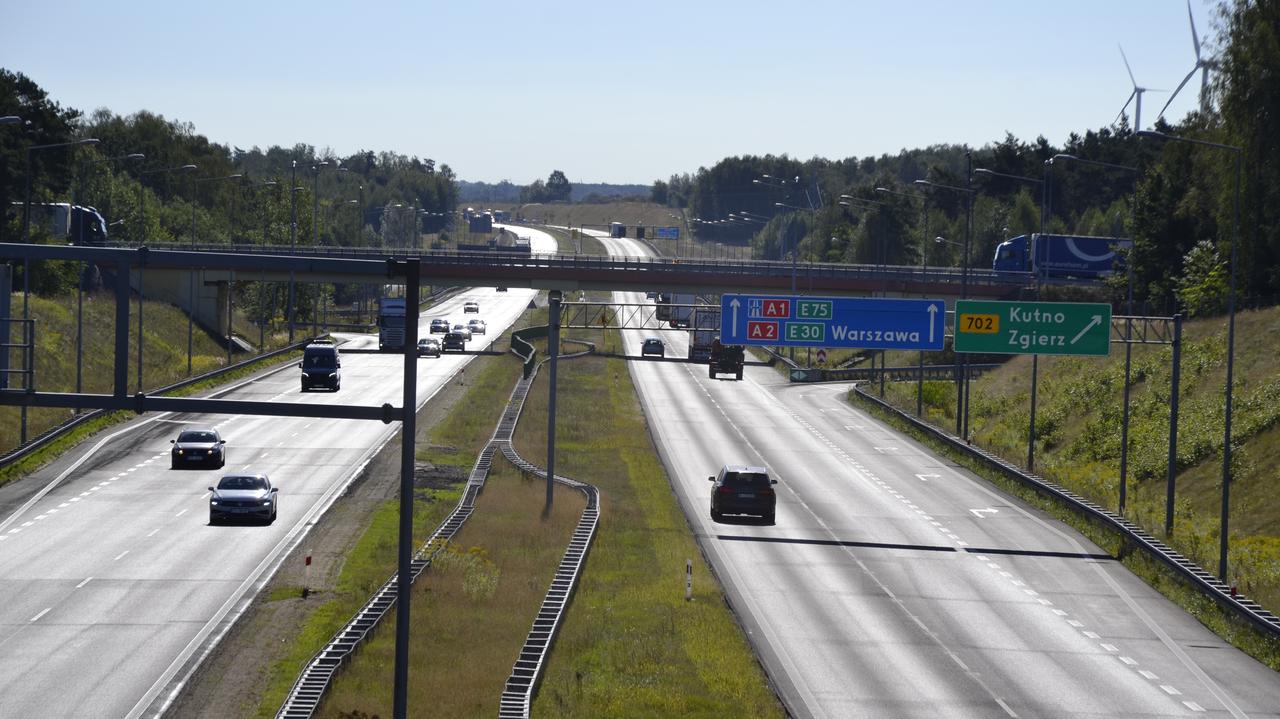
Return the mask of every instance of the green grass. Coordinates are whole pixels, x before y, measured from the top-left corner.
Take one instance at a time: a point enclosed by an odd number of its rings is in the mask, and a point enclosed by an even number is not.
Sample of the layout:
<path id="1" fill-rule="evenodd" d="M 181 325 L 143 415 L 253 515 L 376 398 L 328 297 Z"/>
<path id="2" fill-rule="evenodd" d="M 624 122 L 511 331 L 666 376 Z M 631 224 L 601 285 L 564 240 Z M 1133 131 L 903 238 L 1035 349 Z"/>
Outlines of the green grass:
<path id="1" fill-rule="evenodd" d="M 534 716 L 579 717 L 678 716 L 682 717 L 777 716 L 784 715 L 699 551 L 653 447 L 624 361 L 589 357 L 560 362 L 560 386 L 574 388 L 558 397 L 557 472 L 597 484 L 602 494 L 602 517 L 598 535 L 533 708 Z M 522 454 L 534 463 L 546 463 L 547 370 L 545 366 L 530 394 L 516 440 Z M 694 560 L 694 600 L 684 601 L 684 571 L 686 558 Z"/>
<path id="2" fill-rule="evenodd" d="M 1174 531 L 1170 537 L 1163 532 L 1170 400 L 1171 347 L 1145 344 L 1133 348 L 1126 516 L 1211 572 L 1217 571 L 1222 454 L 1225 365 L 1225 323 L 1221 317 L 1184 324 Z M 1238 314 L 1233 422 L 1233 475 L 1228 582 L 1272 611 L 1280 611 L 1280 504 L 1273 500 L 1280 481 L 1280 356 L 1274 350 L 1280 331 L 1280 310 L 1274 308 Z M 1036 436 L 1036 472 L 1114 511 L 1118 510 L 1120 437 L 1124 367 L 1124 347 L 1116 345 L 1108 358 L 1046 357 L 1040 360 Z M 1018 356 L 972 383 L 970 423 L 974 443 L 1018 465 L 1026 465 L 1029 406 L 1030 356 Z M 951 382 L 925 382 L 925 403 L 929 421 L 953 433 L 956 394 Z M 1188 601 L 1183 604 L 1225 637 L 1241 635 L 1231 622 Z M 897 407 L 915 413 L 916 384 L 891 384 L 887 397 Z M 1264 641 L 1254 654 L 1280 669 L 1280 649 Z M 1171 584 L 1152 575 L 1146 577 L 1154 584 Z"/>
<path id="3" fill-rule="evenodd" d="M 385 502 L 375 513 L 369 527 L 346 556 L 337 584 L 332 592 L 312 594 L 304 600 L 297 588 L 287 587 L 276 590 L 267 601 L 304 601 L 314 605 L 307 619 L 294 635 L 286 656 L 269 668 L 270 680 L 256 712 L 257 717 L 271 717 L 275 715 L 302 669 L 311 658 L 354 614 L 396 570 L 397 561 L 399 500 Z M 420 489 L 415 489 L 414 526 L 415 546 L 419 546 L 456 504 L 461 495 L 460 489 Z"/>
<path id="4" fill-rule="evenodd" d="M 408 704 L 412 716 L 491 717 L 497 715 L 502 688 L 529 630 L 586 500 L 581 493 L 557 486 L 551 515 L 543 517 L 545 482 L 526 477 L 500 458 L 495 463 L 471 518 L 414 587 L 411 614 Z M 335 681 L 317 715 L 321 717 L 351 717 L 357 710 L 375 716 L 391 716 L 390 682 L 394 660 L 395 619 L 382 625 Z"/>
<path id="5" fill-rule="evenodd" d="M 30 299 L 30 315 L 36 320 L 35 387 L 38 391 L 74 392 L 76 384 L 76 296 L 71 295 L 48 298 L 32 295 Z M 188 319 L 185 313 L 168 303 L 144 301 L 144 329 L 143 368 L 144 388 L 148 391 L 187 378 L 187 353 Z M 114 295 L 109 292 L 85 295 L 83 322 L 85 334 L 83 341 L 82 386 L 87 393 L 112 393 L 114 378 Z M 192 373 L 196 375 L 226 366 L 226 351 L 211 337 L 197 326 L 192 336 Z M 55 408 L 29 408 L 26 435 L 31 438 L 67 420 L 74 414 L 71 410 Z M 0 453 L 20 445 L 20 408 L 3 406 L 0 410 Z M 130 304 L 130 330 L 128 366 L 128 392 L 137 392 L 137 303 L 133 300 Z M 14 309 L 20 313 L 21 294 L 15 294 L 12 299 Z M 13 350 L 11 362 L 16 366 L 21 362 L 20 352 Z M 21 382 L 19 376 L 11 375 L 11 383 Z"/>

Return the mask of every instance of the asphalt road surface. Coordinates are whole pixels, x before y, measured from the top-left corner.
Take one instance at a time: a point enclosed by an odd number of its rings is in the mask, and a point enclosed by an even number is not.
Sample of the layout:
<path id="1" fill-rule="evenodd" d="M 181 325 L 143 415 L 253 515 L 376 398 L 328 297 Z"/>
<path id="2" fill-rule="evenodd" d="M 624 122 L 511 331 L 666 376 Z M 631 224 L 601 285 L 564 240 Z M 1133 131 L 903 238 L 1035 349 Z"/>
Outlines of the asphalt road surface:
<path id="1" fill-rule="evenodd" d="M 845 402 L 848 385 L 790 385 L 771 368 L 747 367 L 743 382 L 708 379 L 705 366 L 637 360 L 630 367 L 659 450 L 686 514 L 779 693 L 795 717 L 1280 717 L 1280 675 L 1226 644 L 1075 531 L 1004 493 Z M 766 466 L 779 482 L 776 525 L 730 518 L 718 523 L 709 518 L 710 477 L 726 462 Z M 687 357 L 687 331 L 624 332 L 628 354 L 638 356 L 644 336 L 664 338 L 668 357 Z M 601 239 L 612 252 L 637 256 L 648 251 L 634 241 Z M 643 302 L 644 294 L 619 293 L 619 302 Z"/>
<path id="2" fill-rule="evenodd" d="M 214 641 L 225 630 L 306 531 L 364 464 L 401 426 L 371 421 L 162 413 L 143 416 L 92 439 L 38 474 L 0 489 L 0 659 L 0 717 L 135 717 L 160 712 Z M 362 404 L 401 403 L 403 361 L 401 355 L 343 353 L 341 392 L 299 392 L 299 371 L 292 366 L 241 382 L 222 397 L 308 403 L 356 402 Z M 279 517 L 271 526 L 208 526 L 208 488 L 223 474 L 240 471 L 265 471 L 280 488 Z M 513 288 L 503 293 L 485 288 L 466 290 L 421 316 L 420 336 L 427 336 L 428 320 L 442 315 L 457 323 L 477 316 L 488 322 L 488 335 L 475 337 L 467 349 L 481 348 L 520 317 L 535 292 Z M 170 469 L 170 442 L 181 428 L 215 426 L 227 441 L 226 469 Z M 425 401 L 469 361 L 468 355 L 446 353 L 442 358 L 419 358 L 418 402 Z M 554 252 L 554 242 L 545 233 L 531 232 L 536 252 Z M 343 348 L 377 348 L 377 337 L 355 336 Z M 478 300 L 481 313 L 463 314 L 462 303 Z"/>

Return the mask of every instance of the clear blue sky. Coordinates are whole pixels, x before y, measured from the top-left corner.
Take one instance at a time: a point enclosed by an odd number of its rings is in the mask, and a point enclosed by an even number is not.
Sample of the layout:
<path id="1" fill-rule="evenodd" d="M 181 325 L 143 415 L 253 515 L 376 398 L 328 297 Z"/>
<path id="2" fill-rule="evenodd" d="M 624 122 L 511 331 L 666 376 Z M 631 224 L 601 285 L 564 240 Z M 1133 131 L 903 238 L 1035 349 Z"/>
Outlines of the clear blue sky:
<path id="1" fill-rule="evenodd" d="M 1172 91 L 1195 63 L 1185 0 L 980 0 L 652 1 L 436 2 L 107 2 L 6 0 L 0 12 L 0 66 L 27 74 L 60 103 L 88 112 L 103 106 L 123 116 L 144 109 L 187 123 L 216 142 L 247 148 L 307 143 L 345 155 L 361 149 L 392 150 L 450 164 L 461 179 L 528 183 L 561 168 L 572 182 L 648 183 L 738 154 L 787 154 L 795 158 L 868 156 L 939 143 L 987 144 L 1011 132 L 1027 142 L 1042 134 L 1057 145 L 1071 133 L 1111 124 L 1133 89 L 1116 46 L 1122 44 L 1139 84 Z M 1191 0 L 1201 40 L 1216 36 L 1215 7 L 1207 0 Z M 1198 103 L 1198 74 L 1168 110 L 1175 120 Z M 1154 91 L 1144 96 L 1142 124 L 1149 127 L 1169 96 Z"/>

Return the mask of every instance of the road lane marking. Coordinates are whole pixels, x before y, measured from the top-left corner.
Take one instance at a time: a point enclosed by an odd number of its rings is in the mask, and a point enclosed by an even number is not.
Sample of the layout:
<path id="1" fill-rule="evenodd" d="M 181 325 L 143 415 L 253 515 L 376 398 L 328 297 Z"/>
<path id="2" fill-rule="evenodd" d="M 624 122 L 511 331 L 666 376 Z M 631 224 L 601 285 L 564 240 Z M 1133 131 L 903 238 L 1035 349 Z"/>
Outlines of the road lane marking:
<path id="1" fill-rule="evenodd" d="M 1154 680 L 1158 679 L 1158 675 L 1148 670 L 1140 670 L 1138 673 L 1145 678 L 1149 680 Z"/>
<path id="2" fill-rule="evenodd" d="M 37 621 L 51 611 L 52 607 L 50 607 L 43 610 L 30 619 L 29 622 L 35 622 Z"/>
<path id="3" fill-rule="evenodd" d="M 1193 711 L 1198 712 L 1205 712 L 1206 710 L 1202 707 L 1196 703 L 1191 701 L 1183 701 L 1184 706 Z"/>
<path id="4" fill-rule="evenodd" d="M 113 561 L 117 561 L 119 560 L 128 554 L 130 550 L 126 550 L 120 554 L 113 559 Z"/>
<path id="5" fill-rule="evenodd" d="M 76 589 L 82 588 L 90 582 L 94 577 L 88 577 L 75 586 Z"/>
<path id="6" fill-rule="evenodd" d="M 189 508 L 182 510 L 175 515 L 175 518 L 180 517 L 189 511 Z"/>
<path id="7" fill-rule="evenodd" d="M 155 535 L 159 530 L 159 528 L 156 528 L 146 535 L 146 538 L 149 538 Z"/>
<path id="8" fill-rule="evenodd" d="M 1174 687 L 1170 685 L 1160 685 L 1160 688 L 1167 693 L 1172 696 L 1181 695 L 1181 692 Z"/>
<path id="9" fill-rule="evenodd" d="M 1132 666 L 1137 664 L 1138 662 L 1130 657 L 1124 656 L 1120 656 L 1119 659 L 1127 665 Z"/>

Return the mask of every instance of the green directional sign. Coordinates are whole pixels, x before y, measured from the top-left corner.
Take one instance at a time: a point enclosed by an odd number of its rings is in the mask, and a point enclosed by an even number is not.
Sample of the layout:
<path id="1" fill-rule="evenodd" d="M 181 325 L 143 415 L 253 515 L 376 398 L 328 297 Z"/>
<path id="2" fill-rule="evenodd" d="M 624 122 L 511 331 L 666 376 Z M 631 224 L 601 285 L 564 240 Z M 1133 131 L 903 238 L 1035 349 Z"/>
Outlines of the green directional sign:
<path id="1" fill-rule="evenodd" d="M 955 320 L 955 348 L 956 352 L 979 353 L 1106 356 L 1109 352 L 1111 306 L 1102 303 L 1018 302 L 958 300 L 956 304 Z"/>

